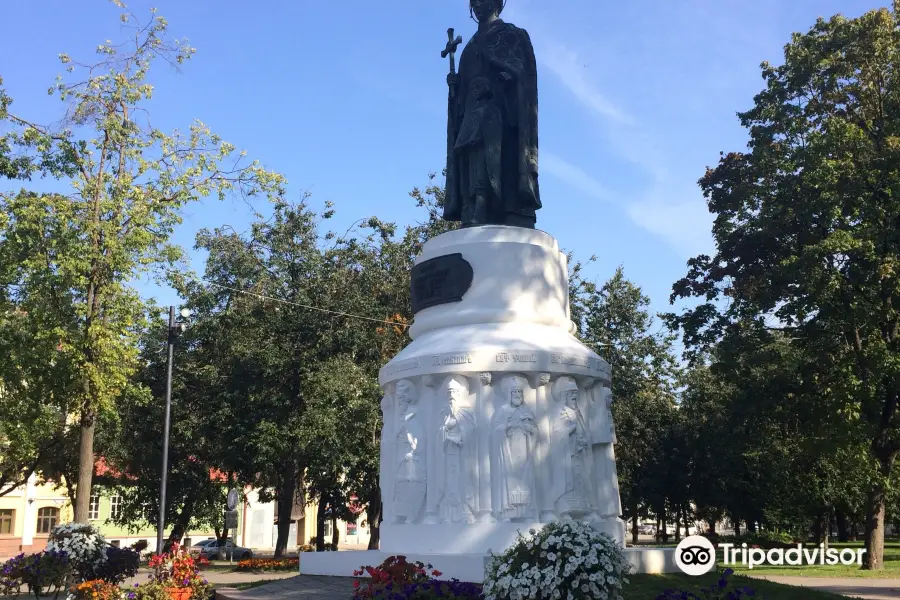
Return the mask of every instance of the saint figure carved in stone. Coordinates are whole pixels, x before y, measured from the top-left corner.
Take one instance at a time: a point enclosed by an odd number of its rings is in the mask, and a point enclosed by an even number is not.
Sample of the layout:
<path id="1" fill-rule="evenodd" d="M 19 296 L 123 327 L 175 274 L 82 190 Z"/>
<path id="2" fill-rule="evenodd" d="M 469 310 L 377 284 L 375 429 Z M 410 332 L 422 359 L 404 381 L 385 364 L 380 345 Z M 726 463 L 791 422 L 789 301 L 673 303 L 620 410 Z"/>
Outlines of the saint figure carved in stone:
<path id="1" fill-rule="evenodd" d="M 596 514 L 602 518 L 616 518 L 622 514 L 614 451 L 616 440 L 613 420 L 611 411 L 612 395 L 610 388 L 602 384 L 598 384 L 591 389 L 591 405 L 589 415 L 593 461 L 597 494 L 596 503 Z"/>
<path id="2" fill-rule="evenodd" d="M 579 390 L 574 379 L 568 376 L 558 378 L 554 388 L 555 401 L 561 405 L 552 423 L 551 441 L 552 487 L 552 496 L 557 516 L 569 515 L 577 519 L 591 513 L 591 460 L 588 430 L 583 416 L 578 406 Z"/>
<path id="3" fill-rule="evenodd" d="M 395 522 L 401 523 L 416 521 L 423 512 L 426 489 L 426 474 L 424 446 L 424 429 L 423 420 L 418 411 L 416 389 L 410 380 L 401 380 L 396 385 L 397 416 L 398 424 L 396 431 L 397 466 L 393 508 Z"/>
<path id="4" fill-rule="evenodd" d="M 497 456 L 495 477 L 497 490 L 496 497 L 497 506 L 496 518 L 506 521 L 515 521 L 524 520 L 531 515 L 534 502 L 534 466 L 533 462 L 537 429 L 534 414 L 524 402 L 525 382 L 524 377 L 514 375 L 506 379 L 507 400 L 498 410 L 493 419 L 494 449 Z"/>
<path id="5" fill-rule="evenodd" d="M 389 393 L 385 393 L 381 401 L 382 419 L 383 425 L 381 435 L 379 484 L 383 501 L 384 517 L 386 521 L 392 517 L 391 512 L 392 508 L 390 500 L 393 496 L 393 476 L 392 472 L 394 440 L 393 410 L 392 412 L 393 398 Z"/>
<path id="6" fill-rule="evenodd" d="M 461 221 L 464 226 L 496 224 L 535 228 L 536 210 L 541 208 L 538 180 L 538 104 L 536 59 L 528 32 L 498 18 L 504 6 L 505 0 L 470 0 L 470 12 L 478 24 L 478 30 L 466 45 L 460 58 L 459 73 L 449 73 L 448 144 L 444 220 Z"/>
<path id="7" fill-rule="evenodd" d="M 475 454 L 476 447 L 475 430 L 475 420 L 471 411 L 463 404 L 467 399 L 468 391 L 463 377 L 454 376 L 449 378 L 446 388 L 447 405 L 441 414 L 441 424 L 439 430 L 443 471 L 442 488 L 439 493 L 439 509 L 442 522 L 475 522 L 477 483 L 476 470 L 477 466 Z"/>

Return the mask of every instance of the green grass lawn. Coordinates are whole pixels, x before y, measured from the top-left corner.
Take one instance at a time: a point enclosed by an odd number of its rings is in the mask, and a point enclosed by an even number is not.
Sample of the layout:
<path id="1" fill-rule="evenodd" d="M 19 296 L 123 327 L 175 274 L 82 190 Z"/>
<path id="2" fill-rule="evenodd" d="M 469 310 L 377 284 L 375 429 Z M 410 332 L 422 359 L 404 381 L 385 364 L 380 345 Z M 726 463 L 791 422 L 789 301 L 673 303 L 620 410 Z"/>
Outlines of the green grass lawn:
<path id="1" fill-rule="evenodd" d="M 900 542 L 893 541 L 885 544 L 885 569 L 875 571 L 863 570 L 855 566 L 835 565 L 805 565 L 793 566 L 789 565 L 777 566 L 757 565 L 751 570 L 741 565 L 725 565 L 720 559 L 719 566 L 733 568 L 737 573 L 759 575 L 782 575 L 828 577 L 860 577 L 883 578 L 900 578 Z M 837 549 L 850 548 L 856 549 L 864 547 L 862 541 L 853 543 L 834 543 L 829 546 Z M 815 548 L 813 544 L 808 544 L 807 548 Z"/>
<path id="2" fill-rule="evenodd" d="M 701 587 L 709 586 L 717 581 L 719 576 L 715 572 L 706 576 L 694 577 L 681 574 L 672 574 L 652 575 L 642 574 L 629 576 L 629 585 L 624 586 L 623 591 L 624 600 L 653 600 L 667 589 L 676 589 L 698 593 Z M 768 600 L 847 600 L 844 596 L 793 586 L 789 586 L 735 575 L 729 578 L 730 582 L 729 590 L 733 587 L 749 586 L 756 590 L 755 598 L 764 598 Z"/>

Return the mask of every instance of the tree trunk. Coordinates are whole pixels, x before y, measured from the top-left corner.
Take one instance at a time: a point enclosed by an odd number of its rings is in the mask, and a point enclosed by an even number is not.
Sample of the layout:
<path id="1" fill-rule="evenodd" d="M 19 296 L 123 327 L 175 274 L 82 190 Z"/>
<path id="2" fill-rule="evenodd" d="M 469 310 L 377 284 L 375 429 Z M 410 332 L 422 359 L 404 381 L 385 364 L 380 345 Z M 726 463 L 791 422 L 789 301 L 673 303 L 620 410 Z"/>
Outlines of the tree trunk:
<path id="1" fill-rule="evenodd" d="M 841 509 L 835 512 L 834 518 L 837 522 L 838 530 L 838 542 L 850 542 L 850 530 L 849 523 L 847 523 L 847 516 Z"/>
<path id="2" fill-rule="evenodd" d="M 315 543 L 317 552 L 325 551 L 324 532 L 325 524 L 326 520 L 325 515 L 325 502 L 320 498 L 317 506 L 316 523 L 316 534 Z"/>
<path id="3" fill-rule="evenodd" d="M 741 535 L 741 529 L 740 520 L 734 519 L 733 522 L 734 535 L 737 537 Z"/>
<path id="4" fill-rule="evenodd" d="M 675 514 L 674 512 L 675 518 L 675 541 L 680 541 L 681 537 L 681 517 L 680 510 L 676 505 Z"/>
<path id="5" fill-rule="evenodd" d="M 816 545 L 823 544 L 827 550 L 829 539 L 829 533 L 830 525 L 828 517 L 828 513 L 824 511 L 820 511 L 817 516 L 813 524 L 813 528 Z"/>
<path id="6" fill-rule="evenodd" d="M 92 480 L 94 468 L 93 439 L 96 425 L 94 412 L 86 411 L 81 418 L 81 433 L 79 449 L 79 464 L 78 481 L 76 489 L 76 500 L 73 520 L 77 523 L 88 523 L 89 506 L 92 489 Z"/>
<path id="7" fill-rule="evenodd" d="M 884 542 L 885 508 L 885 487 L 882 481 L 877 481 L 868 494 L 867 503 L 867 512 L 865 524 L 865 547 L 866 551 L 864 555 L 863 568 L 869 570 L 880 570 L 884 568 L 883 560 Z"/>
<path id="8" fill-rule="evenodd" d="M 170 546 L 175 543 L 180 543 L 180 541 L 188 531 L 188 527 L 192 514 L 193 505 L 189 506 L 186 504 L 179 513 L 173 523 L 171 532 L 168 538 L 168 543 Z"/>
<path id="9" fill-rule="evenodd" d="M 665 506 L 663 503 L 661 514 L 661 536 L 664 543 L 668 543 L 669 534 L 668 533 L 668 521 L 667 523 L 668 514 Z"/>
<path id="10" fill-rule="evenodd" d="M 368 545 L 368 550 L 378 550 L 380 542 L 380 525 L 382 517 L 382 507 L 380 489 L 376 488 L 369 500 L 366 511 L 367 519 L 369 525 L 370 535 L 370 539 Z"/>
<path id="11" fill-rule="evenodd" d="M 295 502 L 296 490 L 295 465 L 291 464 L 289 468 L 283 472 L 282 479 L 277 499 L 278 505 L 277 538 L 275 549 L 274 557 L 279 558 L 283 557 L 285 553 L 289 539 L 293 508 Z"/>
<path id="12" fill-rule="evenodd" d="M 338 526 L 338 522 L 337 518 L 333 516 L 331 519 L 332 527 L 332 549 L 336 551 L 338 547 L 340 537 L 339 532 Z"/>
<path id="13" fill-rule="evenodd" d="M 639 533 L 638 526 L 638 520 L 637 511 L 633 512 L 632 523 L 632 545 L 638 545 L 638 537 Z"/>
<path id="14" fill-rule="evenodd" d="M 748 532 L 753 534 L 757 533 L 758 529 L 757 526 L 756 521 L 751 519 L 747 521 L 747 530 Z"/>

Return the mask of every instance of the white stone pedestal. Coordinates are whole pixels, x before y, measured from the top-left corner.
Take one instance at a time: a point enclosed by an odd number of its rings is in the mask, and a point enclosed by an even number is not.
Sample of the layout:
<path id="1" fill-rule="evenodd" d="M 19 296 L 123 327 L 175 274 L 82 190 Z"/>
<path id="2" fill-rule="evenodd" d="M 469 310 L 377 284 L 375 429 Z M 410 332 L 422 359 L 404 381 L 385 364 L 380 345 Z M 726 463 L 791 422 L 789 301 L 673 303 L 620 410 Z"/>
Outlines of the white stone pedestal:
<path id="1" fill-rule="evenodd" d="M 448 232 L 426 243 L 417 264 L 456 253 L 471 266 L 472 282 L 459 301 L 430 306 L 417 313 L 409 333 L 414 341 L 382 369 L 379 380 L 385 391 L 381 483 L 384 511 L 380 548 L 386 552 L 460 554 L 499 551 L 511 545 L 517 534 L 564 515 L 590 521 L 624 544 L 613 449 L 614 436 L 609 407 L 610 368 L 607 362 L 573 337 L 569 309 L 567 260 L 554 238 L 539 230 L 500 226 L 483 226 Z M 419 282 L 414 271 L 413 294 L 424 289 L 440 294 L 434 283 L 442 273 L 430 274 Z"/>
<path id="2" fill-rule="evenodd" d="M 380 370 L 380 383 L 384 391 L 380 483 L 384 505 L 379 552 L 303 553 L 301 572 L 348 575 L 362 564 L 376 564 L 393 553 L 429 562 L 452 577 L 480 582 L 487 552 L 501 552 L 515 541 L 517 535 L 566 515 L 591 523 L 625 546 L 615 462 L 609 364 L 571 334 L 576 329 L 570 318 L 567 260 L 553 237 L 541 231 L 507 226 L 483 226 L 449 232 L 426 242 L 413 273 L 413 306 L 428 304 L 416 314 L 410 332 L 413 342 Z"/>

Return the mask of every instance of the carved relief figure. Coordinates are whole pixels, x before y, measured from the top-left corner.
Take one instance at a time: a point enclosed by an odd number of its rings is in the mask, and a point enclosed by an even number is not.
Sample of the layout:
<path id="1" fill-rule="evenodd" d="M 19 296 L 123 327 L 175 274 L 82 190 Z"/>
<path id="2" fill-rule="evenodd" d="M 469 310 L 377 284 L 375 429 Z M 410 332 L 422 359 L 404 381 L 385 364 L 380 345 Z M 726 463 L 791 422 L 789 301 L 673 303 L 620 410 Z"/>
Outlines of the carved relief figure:
<path id="1" fill-rule="evenodd" d="M 590 427 L 593 461 L 597 491 L 597 501 L 596 512 L 601 518 L 616 517 L 622 514 L 614 451 L 616 439 L 611 409 L 612 395 L 610 388 L 600 383 L 591 389 Z"/>
<path id="2" fill-rule="evenodd" d="M 393 497 L 393 482 L 392 474 L 394 437 L 393 416 L 392 408 L 393 400 L 390 394 L 386 392 L 381 401 L 382 418 L 383 426 L 381 434 L 379 483 L 381 496 L 384 500 L 384 517 L 386 521 L 391 518 L 391 508 L 389 500 Z"/>
<path id="3" fill-rule="evenodd" d="M 399 523 L 414 521 L 419 517 L 424 505 L 426 486 L 426 471 L 424 453 L 424 436 L 423 419 L 418 413 L 416 389 L 410 380 L 401 380 L 396 385 L 397 418 L 398 422 L 396 439 L 397 465 L 393 509 L 395 521 Z"/>
<path id="4" fill-rule="evenodd" d="M 466 45 L 460 58 L 459 73 L 454 72 L 452 53 L 458 43 L 451 40 L 443 54 L 451 53 L 451 72 L 448 77 L 449 91 L 447 169 L 444 220 L 462 221 L 463 225 L 503 224 L 531 228 L 535 226 L 536 212 L 541 206 L 538 182 L 538 108 L 536 60 L 528 32 L 498 18 L 505 4 L 504 0 L 470 0 L 470 13 L 478 22 L 478 30 Z"/>
<path id="5" fill-rule="evenodd" d="M 494 473 L 496 491 L 495 496 L 496 517 L 505 521 L 522 520 L 533 515 L 534 493 L 534 469 L 533 460 L 537 430 L 534 414 L 524 402 L 525 380 L 522 376 L 514 375 L 506 379 L 506 401 L 495 414 L 493 420 L 493 446 L 496 457 L 497 469 Z"/>
<path id="6" fill-rule="evenodd" d="M 579 518 L 591 512 L 590 483 L 591 477 L 589 435 L 584 418 L 578 406 L 579 390 L 574 379 L 565 375 L 558 379 L 554 387 L 554 397 L 557 402 L 562 404 L 552 424 L 551 443 L 551 457 L 553 468 L 553 482 L 552 489 L 555 508 L 559 516 L 568 515 Z"/>
<path id="7" fill-rule="evenodd" d="M 467 387 L 462 377 L 452 376 L 447 383 L 447 405 L 441 414 L 441 424 L 439 430 L 439 438 L 442 454 L 442 487 L 439 493 L 439 509 L 442 522 L 466 522 L 471 523 L 475 522 L 477 482 L 476 478 L 475 441 L 474 437 L 475 420 L 471 411 L 463 403 L 468 393 Z"/>

